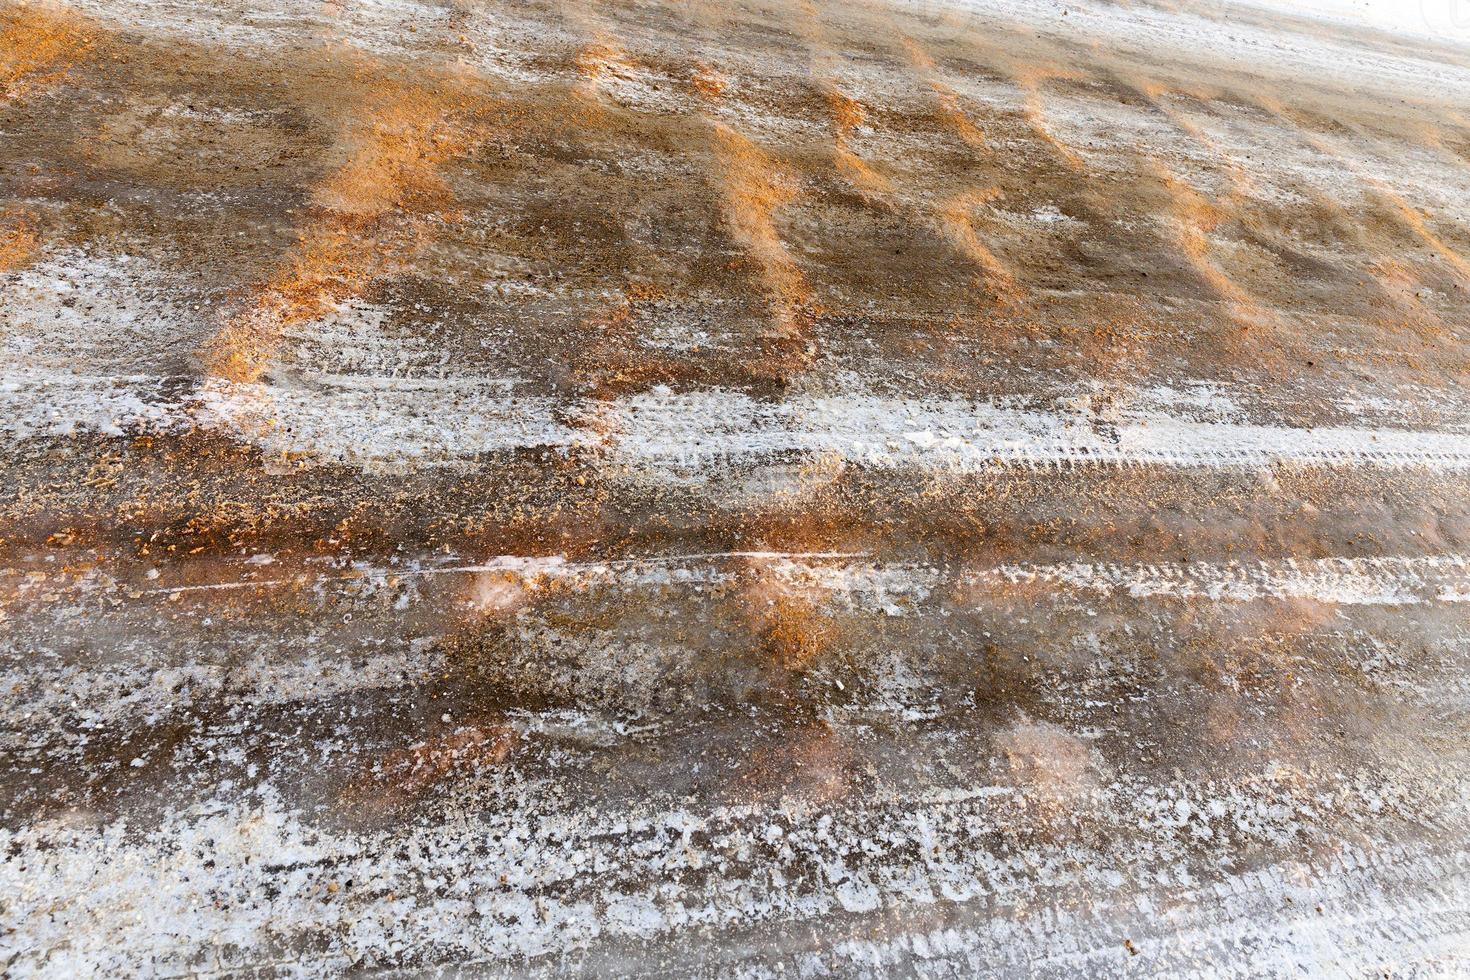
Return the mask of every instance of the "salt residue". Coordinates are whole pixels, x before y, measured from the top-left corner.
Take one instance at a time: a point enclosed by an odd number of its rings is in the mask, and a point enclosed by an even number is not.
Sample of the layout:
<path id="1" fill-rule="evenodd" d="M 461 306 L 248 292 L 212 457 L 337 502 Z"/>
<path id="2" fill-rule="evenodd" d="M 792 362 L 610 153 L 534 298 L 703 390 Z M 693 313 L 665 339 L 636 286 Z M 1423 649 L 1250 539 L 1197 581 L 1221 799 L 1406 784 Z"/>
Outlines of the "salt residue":
<path id="1" fill-rule="evenodd" d="M 1203 912 L 1249 897 L 1241 909 L 1209 912 L 1193 946 L 1211 957 L 1260 933 L 1291 944 L 1254 905 L 1278 907 L 1298 879 L 1295 863 L 1262 863 L 1262 855 L 1337 842 L 1339 823 L 1402 811 L 1403 795 L 1381 779 L 1346 775 L 1329 789 L 1297 790 L 1293 781 L 1254 776 L 1235 783 L 1070 782 L 1069 817 L 1093 825 L 1107 849 L 1062 839 L 1023 838 L 1006 852 L 947 843 L 1000 835 L 1034 803 L 1025 785 L 1009 794 L 914 796 L 792 813 L 787 804 L 568 812 L 538 785 L 494 787 L 495 805 L 439 821 L 358 833 L 327 832 L 285 809 L 268 785 L 243 801 L 218 800 L 167 815 L 156 828 L 132 834 L 122 822 L 92 829 L 54 820 L 0 833 L 0 884 L 8 898 L 13 928 L 0 942 L 12 970 L 72 975 L 191 969 L 196 957 L 224 949 L 241 964 L 312 941 L 319 968 L 398 962 L 406 955 L 499 960 L 570 953 L 613 938 L 648 942 L 711 923 L 800 925 L 845 911 L 915 914 L 943 900 L 970 932 L 960 945 L 1028 965 L 1060 935 L 1073 943 L 1095 930 L 1058 922 L 1056 909 L 1032 918 L 1024 910 L 1058 889 L 1112 927 L 1152 921 L 1138 896 L 1166 888 L 1181 909 Z M 1389 852 L 1345 855 L 1314 870 L 1319 889 L 1368 903 L 1354 914 L 1412 914 L 1465 942 L 1469 939 L 1440 906 L 1470 899 L 1465 852 L 1426 857 Z M 1378 944 L 1318 946 L 1312 932 L 1290 947 L 1295 963 L 1327 965 L 1382 954 Z M 1200 886 L 1188 868 L 1204 854 L 1225 866 L 1250 859 L 1251 873 Z M 1116 942 L 1101 950 L 1073 949 L 1073 966 L 1117 962 Z M 1434 945 L 1411 930 L 1395 943 L 1401 955 L 1422 955 Z M 747 868 L 758 858 L 762 880 L 788 882 L 789 888 L 750 887 Z M 1037 754 L 1027 748 L 1022 774 L 1032 773 Z M 858 955 L 858 947 L 837 944 L 837 955 Z M 678 889 L 667 888 L 668 877 L 686 871 Z"/>

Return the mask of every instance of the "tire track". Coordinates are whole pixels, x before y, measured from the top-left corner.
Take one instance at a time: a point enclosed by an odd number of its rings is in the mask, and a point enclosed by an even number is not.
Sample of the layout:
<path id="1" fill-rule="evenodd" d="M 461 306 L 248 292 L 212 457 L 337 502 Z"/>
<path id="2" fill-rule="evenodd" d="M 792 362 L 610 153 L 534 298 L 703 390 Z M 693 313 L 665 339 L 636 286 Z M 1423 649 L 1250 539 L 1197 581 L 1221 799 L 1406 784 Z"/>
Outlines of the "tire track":
<path id="1" fill-rule="evenodd" d="M 1299 815 L 1313 790 L 1262 780 L 1149 788 L 1125 785 L 1072 798 L 1088 822 L 1116 835 L 1106 850 L 1088 843 L 1023 843 L 1005 855 L 963 845 L 1005 833 L 1006 821 L 1025 817 L 1033 790 L 1001 787 L 951 798 L 903 796 L 846 807 L 743 806 L 701 811 L 673 808 L 600 816 L 559 812 L 530 787 L 500 786 L 498 812 L 390 833 L 347 836 L 307 825 L 266 789 L 258 803 L 214 805 L 175 815 L 140 840 L 52 825 L 5 832 L 0 877 L 21 914 L 21 928 L 5 940 L 13 962 L 72 971 L 127 969 L 145 957 L 175 969 L 206 952 L 208 937 L 228 927 L 240 957 L 254 963 L 307 937 L 335 937 L 313 955 L 316 963 L 394 962 L 394 942 L 429 952 L 430 960 L 483 962 L 574 953 L 614 941 L 656 942 L 699 927 L 735 922 L 741 931 L 806 923 L 826 926 L 878 912 L 921 917 L 937 906 L 985 923 L 953 936 L 959 952 L 1010 949 L 1022 964 L 1078 967 L 1103 955 L 1087 936 L 1114 935 L 1113 956 L 1126 961 L 1125 929 L 1154 911 L 1138 891 L 1175 881 L 1174 863 L 1199 846 L 1198 831 L 1209 828 L 1208 857 L 1227 866 L 1254 850 L 1270 857 L 1250 874 L 1178 871 L 1185 884 L 1204 874 L 1203 884 L 1174 895 L 1169 935 L 1199 935 L 1206 958 L 1229 936 L 1273 928 L 1263 911 L 1292 894 L 1303 846 L 1335 849 L 1323 819 L 1383 812 L 1381 792 L 1372 774 L 1339 775 L 1339 784 L 1316 795 L 1312 818 Z M 1318 863 L 1309 894 L 1377 916 L 1396 906 L 1401 923 L 1422 931 L 1409 948 L 1441 949 L 1435 939 L 1464 935 L 1465 855 L 1455 850 L 1426 854 L 1389 849 L 1345 853 Z M 916 946 L 907 935 L 892 944 L 834 943 L 837 962 L 880 964 Z M 1334 953 L 1280 931 L 1272 934 L 1274 949 L 1325 964 Z M 1066 894 L 1085 898 L 1095 912 L 1027 910 Z M 784 889 L 754 891 L 747 887 L 755 862 L 788 883 Z M 156 931 L 142 907 L 194 924 L 186 934 Z M 477 895 L 476 902 L 424 892 L 429 881 L 450 882 Z M 677 898 L 656 886 L 670 877 L 682 882 Z M 1371 937 L 1357 949 L 1382 955 L 1382 943 Z M 434 854 L 432 872 L 422 866 L 420 854 Z M 1337 929 L 1355 925 L 1352 914 L 1337 920 Z"/>

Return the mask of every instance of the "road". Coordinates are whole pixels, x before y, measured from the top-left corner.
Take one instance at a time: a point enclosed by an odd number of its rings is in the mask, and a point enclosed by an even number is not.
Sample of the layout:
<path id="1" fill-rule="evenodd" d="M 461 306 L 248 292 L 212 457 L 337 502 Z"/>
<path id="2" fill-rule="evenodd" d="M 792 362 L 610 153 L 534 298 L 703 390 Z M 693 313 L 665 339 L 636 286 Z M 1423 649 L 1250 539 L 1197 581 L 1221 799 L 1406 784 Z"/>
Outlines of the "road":
<path id="1" fill-rule="evenodd" d="M 1470 115 L 1470 48 L 1418 35 L 1214 2 L 580 0 L 88 0 L 51 4 L 0 6 L 0 689 L 0 970 L 12 976 L 166 976 L 1460 976 L 1470 968 Z"/>

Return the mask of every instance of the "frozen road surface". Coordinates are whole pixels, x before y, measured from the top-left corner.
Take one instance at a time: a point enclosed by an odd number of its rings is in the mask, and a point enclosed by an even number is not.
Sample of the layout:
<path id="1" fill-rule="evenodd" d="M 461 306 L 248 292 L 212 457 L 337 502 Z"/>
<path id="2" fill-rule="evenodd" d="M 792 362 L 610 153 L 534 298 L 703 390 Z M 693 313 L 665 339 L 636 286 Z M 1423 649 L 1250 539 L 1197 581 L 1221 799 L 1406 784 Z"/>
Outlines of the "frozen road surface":
<path id="1" fill-rule="evenodd" d="M 0 0 L 0 975 L 17 976 L 1299 977 L 1465 977 L 1470 958 L 1470 45 L 1330 2 L 1301 8 L 1198 0 L 259 0 Z"/>

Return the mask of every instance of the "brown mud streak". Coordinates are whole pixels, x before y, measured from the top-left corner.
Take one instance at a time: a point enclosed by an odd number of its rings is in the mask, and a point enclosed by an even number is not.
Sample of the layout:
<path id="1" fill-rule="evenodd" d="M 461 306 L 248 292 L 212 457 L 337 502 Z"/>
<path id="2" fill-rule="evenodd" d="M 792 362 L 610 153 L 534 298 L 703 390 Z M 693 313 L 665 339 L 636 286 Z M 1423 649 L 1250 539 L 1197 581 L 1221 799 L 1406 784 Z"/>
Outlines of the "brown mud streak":
<path id="1" fill-rule="evenodd" d="M 1436 105 L 1440 118 L 1435 124 L 1423 124 L 1420 134 L 1421 142 L 1432 147 L 1449 163 L 1456 168 L 1463 168 L 1470 163 L 1470 139 L 1465 135 L 1470 129 L 1470 117 L 1454 109 Z"/>
<path id="2" fill-rule="evenodd" d="M 1169 97 L 1177 93 L 1204 102 L 1210 97 L 1198 91 L 1183 91 L 1153 80 L 1120 74 L 1120 81 L 1175 129 L 1204 148 L 1215 161 L 1229 188 L 1212 201 L 1177 176 L 1161 157 L 1149 155 L 1144 159 L 1168 194 L 1176 244 L 1192 270 L 1228 306 L 1232 319 L 1239 329 L 1232 342 L 1250 347 L 1259 359 L 1280 354 L 1281 346 L 1272 352 L 1257 326 L 1270 326 L 1272 336 L 1280 341 L 1296 334 L 1284 319 L 1232 278 L 1211 255 L 1214 247 L 1210 234 L 1227 221 L 1249 224 L 1246 214 L 1255 196 L 1255 183 L 1248 172 L 1209 136 L 1205 130 L 1169 104 Z M 1299 358 L 1284 360 L 1275 356 L 1274 370 L 1289 371 Z"/>
<path id="3" fill-rule="evenodd" d="M 362 817 L 373 818 L 411 806 L 441 783 L 506 762 L 516 744 L 517 736 L 511 728 L 496 721 L 458 727 L 452 732 L 435 736 L 407 748 L 391 751 L 373 763 L 369 770 L 348 785 L 342 795 L 342 802 Z"/>
<path id="4" fill-rule="evenodd" d="M 1019 93 L 1019 120 L 1058 171 L 1047 180 L 1071 191 L 1072 204 L 1085 223 L 1101 228 L 1117 210 L 1116 203 L 1090 186 L 1093 176 L 1082 153 L 1052 133 L 1046 122 L 1045 86 L 1048 81 L 1086 82 L 1090 75 L 1081 68 L 1067 66 L 1043 50 L 1028 57 L 1018 57 L 1015 51 L 1001 48 L 990 32 L 977 32 L 959 13 L 950 11 L 939 18 L 952 37 L 961 39 L 966 56 L 990 66 L 999 79 L 1008 80 Z M 1089 302 L 1088 329 L 1062 328 L 1065 344 L 1096 371 L 1130 370 L 1139 357 L 1148 357 L 1146 339 L 1158 314 L 1144 302 L 1112 293 Z M 977 251 L 974 246 L 984 247 L 973 227 L 977 202 L 972 195 L 968 201 L 963 195 L 950 204 L 945 229 L 946 236 L 962 245 L 972 262 L 993 269 L 994 250 Z M 1016 326 L 1016 314 L 1046 302 L 1045 298 L 1025 291 L 1018 285 L 1015 292 L 1006 296 L 1002 277 L 998 314 L 986 324 L 988 330 Z M 1004 184 L 1017 174 L 1013 157 L 991 165 L 997 179 Z M 1027 314 L 1020 323 L 1029 333 L 1039 331 L 1046 318 L 1044 313 Z M 1001 264 L 998 271 L 1016 279 L 1009 266 Z M 982 201 L 997 192 L 979 191 Z"/>
<path id="5" fill-rule="evenodd" d="M 1314 130 L 1309 121 L 1271 96 L 1255 95 L 1254 103 L 1279 123 L 1296 133 L 1314 150 L 1344 166 L 1391 216 L 1395 224 L 1433 251 L 1433 256 L 1448 265 L 1460 291 L 1470 291 L 1470 264 L 1427 226 L 1421 214 L 1382 181 L 1370 174 L 1330 140 Z M 1393 314 L 1374 318 L 1373 323 L 1387 334 L 1408 332 L 1426 347 L 1454 345 L 1456 338 L 1452 325 L 1433 311 L 1417 294 L 1425 281 L 1407 262 L 1393 256 L 1386 247 L 1369 254 L 1363 270 L 1383 303 Z M 1368 224 L 1326 193 L 1312 191 L 1313 201 L 1344 226 L 1360 233 L 1368 233 Z M 1418 371 L 1424 366 L 1418 355 L 1400 346 L 1406 365 Z"/>
<path id="6" fill-rule="evenodd" d="M 1232 311 L 1232 317 L 1243 332 L 1250 332 L 1256 324 L 1267 322 L 1279 323 L 1278 319 L 1224 271 L 1212 257 L 1214 246 L 1211 235 L 1227 218 L 1226 209 L 1218 202 L 1210 200 L 1179 177 L 1160 159 L 1150 156 L 1146 162 L 1157 182 L 1165 189 L 1169 202 L 1173 237 L 1176 245 L 1192 270 Z"/>
<path id="7" fill-rule="evenodd" d="M 861 103 L 846 93 L 832 76 L 832 65 L 837 59 L 833 51 L 831 39 L 823 25 L 819 8 L 809 0 L 799 0 L 799 15 L 793 18 L 796 29 L 807 49 L 813 83 L 821 93 L 831 118 L 834 167 L 842 177 L 850 183 L 862 198 L 870 204 L 881 203 L 881 196 L 891 191 L 891 183 L 866 163 L 852 148 L 853 133 L 865 123 L 865 112 Z"/>
<path id="8" fill-rule="evenodd" d="M 1090 73 L 1080 68 L 1064 67 L 1041 53 L 1019 60 L 1014 52 L 1001 49 L 992 37 L 975 33 L 950 15 L 951 26 L 965 39 L 971 56 L 982 60 L 1019 92 L 1019 122 L 1048 158 L 1055 172 L 1048 175 L 1046 182 L 1071 195 L 1071 206 L 1084 223 L 1097 230 L 1107 226 L 1119 209 L 1117 202 L 1094 187 L 1095 177 L 1082 153 L 1052 133 L 1046 122 L 1045 85 L 1048 81 L 1089 82 Z M 1160 313 L 1139 297 L 1110 292 L 1088 302 L 1085 328 L 1062 327 L 1063 342 L 1098 374 L 1136 372 L 1139 360 L 1152 358 L 1150 339 Z M 1047 319 L 1044 312 L 1028 319 L 1034 331 Z M 1010 177 L 1008 164 L 1002 171 Z"/>
<path id="9" fill-rule="evenodd" d="M 665 298 L 668 291 L 636 270 L 627 270 L 621 297 L 580 325 L 583 342 L 573 357 L 573 372 L 582 393 L 598 399 L 656 384 L 678 382 L 701 374 L 698 368 L 681 359 L 664 356 L 639 347 L 637 313 L 641 306 Z M 588 38 L 575 49 L 570 59 L 577 78 L 571 90 L 571 112 L 588 134 L 619 136 L 623 131 L 622 109 L 607 97 L 606 78 L 643 67 L 638 59 L 625 49 L 606 22 L 581 5 L 570 3 L 561 5 L 562 14 L 572 30 Z M 607 421 L 598 413 L 570 413 L 564 422 L 594 434 L 604 434 Z M 697 77 L 690 83 L 706 96 L 723 91 L 723 80 Z M 679 9 L 698 28 L 699 5 L 688 5 Z"/>
<path id="10" fill-rule="evenodd" d="M 810 327 L 819 313 L 805 278 L 779 236 L 772 212 L 795 196 L 794 176 L 766 152 L 726 124 L 696 117 L 696 125 L 707 134 L 721 226 L 744 257 L 731 264 L 731 270 L 748 269 L 759 292 L 770 331 L 760 339 L 755 357 L 741 364 L 669 356 L 637 348 L 640 307 L 669 297 L 666 287 L 632 270 L 621 300 L 584 325 L 590 340 L 576 361 L 575 373 L 587 394 L 606 396 L 655 384 L 730 383 L 732 373 L 754 387 L 783 386 L 817 358 Z M 573 89 L 574 110 L 591 128 L 618 131 L 622 126 L 603 90 L 603 79 L 623 67 L 637 67 L 638 59 L 624 50 L 603 22 L 575 3 L 564 8 L 564 16 L 578 32 L 589 38 L 572 58 L 580 80 Z M 726 97 L 730 81 L 711 65 L 695 60 L 674 74 L 695 103 L 717 104 Z M 724 18 L 724 10 L 697 3 L 680 8 L 692 31 L 709 38 Z M 594 416 L 576 423 L 594 430 L 602 423 Z"/>
<path id="11" fill-rule="evenodd" d="M 749 262 L 754 265 L 760 285 L 767 297 L 780 351 L 777 370 L 805 367 L 815 357 L 815 349 L 806 335 L 811 313 L 811 294 L 806 279 L 782 241 L 774 222 L 775 211 L 795 197 L 791 176 L 777 160 L 740 133 L 722 123 L 713 124 L 713 150 L 720 177 L 723 220 L 733 239 L 742 246 Z"/>
<path id="12" fill-rule="evenodd" d="M 937 214 L 942 233 L 983 273 L 982 286 L 996 306 L 1008 310 L 1018 309 L 1025 303 L 1025 293 L 1007 266 L 980 239 L 974 227 L 973 215 L 976 209 L 987 204 L 1000 195 L 998 187 L 960 193 L 942 205 Z"/>
<path id="13" fill-rule="evenodd" d="M 879 208 L 901 219 L 913 220 L 892 181 L 871 167 L 852 147 L 853 135 L 867 121 L 863 104 L 845 93 L 831 76 L 832 45 L 815 4 L 804 0 L 798 4 L 803 15 L 795 20 L 808 49 L 814 86 L 822 93 L 831 119 L 834 168 L 869 206 Z M 1024 306 L 1025 294 L 1006 265 L 980 239 L 973 222 L 973 209 L 996 196 L 993 189 L 960 193 L 940 205 L 923 207 L 925 223 L 932 225 L 940 238 L 961 254 L 966 263 L 980 268 L 981 284 L 993 309 L 1011 313 Z M 960 107 L 958 93 L 942 79 L 933 60 L 916 41 L 904 35 L 899 38 L 902 51 L 938 101 L 935 118 L 965 146 L 988 160 L 992 156 L 983 131 Z M 946 340 L 956 335 L 945 333 Z"/>
<path id="14" fill-rule="evenodd" d="M 1163 190 L 1168 209 L 1162 241 L 1180 258 L 1208 294 L 1227 308 L 1236 337 L 1224 339 L 1229 346 L 1259 343 L 1255 328 L 1269 323 L 1280 327 L 1280 318 L 1240 285 L 1214 260 L 1211 233 L 1231 217 L 1230 203 L 1245 200 L 1250 183 L 1247 174 L 1222 154 L 1231 188 L 1223 201 L 1211 201 L 1178 177 L 1160 157 L 1147 153 L 1140 153 L 1141 171 Z M 1086 156 L 1051 133 L 1045 118 L 1045 86 L 1048 81 L 1091 82 L 1108 73 L 1103 65 L 1093 62 L 1086 70 L 1056 65 L 1039 56 L 1024 62 L 986 42 L 989 57 L 1022 93 L 1021 117 L 1034 136 L 1049 149 L 1058 164 L 1085 180 L 1092 174 Z M 1127 340 L 1138 335 L 1135 328 L 1118 326 L 1138 304 L 1125 302 L 1123 310 L 1098 310 L 1092 340 L 1108 352 L 1098 358 L 1104 367 L 1122 367 L 1114 362 L 1117 352 L 1128 348 Z M 1163 87 L 1147 82 L 1130 86 L 1144 101 L 1196 139 L 1206 139 L 1199 129 L 1182 123 L 1160 103 L 1158 96 Z M 1106 216 L 1117 209 L 1091 191 L 1084 191 L 1083 197 L 1097 214 Z"/>
<path id="15" fill-rule="evenodd" d="M 812 720 L 782 728 L 778 737 L 760 741 L 738 767 L 727 790 L 730 802 L 748 805 L 795 799 L 811 804 L 832 804 L 852 796 L 861 786 L 861 758 L 853 746 L 851 736 L 824 720 Z"/>
<path id="16" fill-rule="evenodd" d="M 1022 66 L 1011 64 L 1008 69 L 1011 78 L 1024 95 L 1023 115 L 1037 137 L 1047 144 L 1061 161 L 1072 170 L 1081 173 L 1087 169 L 1085 160 L 1080 153 L 1051 133 L 1046 124 L 1045 99 L 1044 87 L 1047 82 L 1076 80 L 1079 76 L 1076 72 L 1052 66 L 1032 65 Z"/>
<path id="17" fill-rule="evenodd" d="M 834 165 L 839 174 L 850 183 L 862 198 L 869 203 L 881 203 L 884 196 L 892 191 L 891 181 L 875 170 L 852 149 L 853 134 L 865 121 L 866 116 L 862 104 L 845 93 L 832 81 L 824 80 L 820 83 L 832 120 Z"/>
<path id="18" fill-rule="evenodd" d="M 313 194 L 312 219 L 300 229 L 293 252 L 250 308 L 232 317 L 207 345 L 203 357 L 208 373 L 235 382 L 256 382 L 268 368 L 286 328 L 323 315 L 340 302 L 362 293 L 373 281 L 393 270 L 395 254 L 411 252 L 428 229 L 421 212 L 445 208 L 450 194 L 436 172 L 443 163 L 466 150 L 474 136 L 453 120 L 468 105 L 457 79 L 439 79 L 432 85 L 408 83 L 375 73 L 370 66 L 359 66 L 351 76 L 359 90 L 344 112 L 346 160 Z"/>

